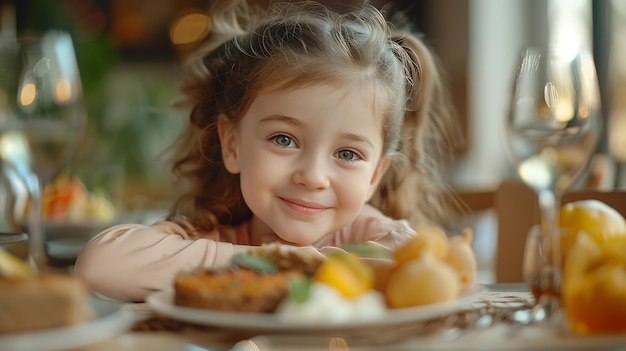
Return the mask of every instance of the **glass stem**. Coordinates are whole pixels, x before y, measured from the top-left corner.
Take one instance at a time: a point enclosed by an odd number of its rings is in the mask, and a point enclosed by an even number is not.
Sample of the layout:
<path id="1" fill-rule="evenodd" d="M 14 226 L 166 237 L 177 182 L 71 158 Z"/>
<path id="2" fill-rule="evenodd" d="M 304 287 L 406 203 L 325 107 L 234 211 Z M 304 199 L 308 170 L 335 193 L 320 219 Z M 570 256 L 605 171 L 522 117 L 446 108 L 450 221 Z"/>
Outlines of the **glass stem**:
<path id="1" fill-rule="evenodd" d="M 28 226 L 29 234 L 28 246 L 30 263 L 36 270 L 41 271 L 45 269 L 47 264 L 46 241 L 42 219 L 42 184 L 38 176 L 31 172 L 27 178 L 26 183 L 31 199 Z"/>
<path id="2" fill-rule="evenodd" d="M 542 250 L 544 259 L 543 266 L 539 274 L 540 283 L 539 284 L 541 292 L 535 317 L 536 320 L 558 320 L 558 318 L 552 318 L 559 313 L 561 306 L 561 297 L 562 273 L 560 255 L 560 242 L 559 217 L 561 194 L 555 191 L 543 191 L 538 193 L 541 214 L 540 219 Z"/>
<path id="3" fill-rule="evenodd" d="M 540 219 L 540 223 L 543 241 L 544 251 L 547 255 L 547 263 L 556 267 L 560 267 L 560 251 L 559 216 L 561 197 L 559 193 L 555 191 L 543 191 L 539 193 L 539 202 L 541 214 Z"/>

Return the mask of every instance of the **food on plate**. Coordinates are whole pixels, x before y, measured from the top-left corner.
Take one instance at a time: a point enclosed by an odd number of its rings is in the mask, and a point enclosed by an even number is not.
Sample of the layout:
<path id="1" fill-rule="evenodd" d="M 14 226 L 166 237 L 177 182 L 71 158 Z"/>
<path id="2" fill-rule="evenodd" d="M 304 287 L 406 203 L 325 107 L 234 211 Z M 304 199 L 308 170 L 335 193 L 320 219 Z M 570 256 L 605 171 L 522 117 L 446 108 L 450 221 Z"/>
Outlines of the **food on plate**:
<path id="1" fill-rule="evenodd" d="M 476 276 L 476 259 L 472 246 L 473 232 L 469 229 L 465 229 L 462 234 L 450 237 L 440 228 L 431 226 L 423 226 L 417 228 L 415 237 L 397 249 L 393 254 L 395 265 L 389 272 L 384 290 L 389 307 L 396 308 L 419 306 L 433 303 L 450 301 L 456 299 L 474 283 Z"/>
<path id="2" fill-rule="evenodd" d="M 371 268 L 374 275 L 374 289 L 383 293 L 384 294 L 386 289 L 389 278 L 394 270 L 397 268 L 397 264 L 394 260 L 388 259 L 375 259 L 363 258 L 364 262 Z"/>
<path id="3" fill-rule="evenodd" d="M 215 310 L 278 313 L 282 319 L 308 321 L 313 320 L 344 321 L 356 318 L 373 318 L 388 309 L 410 307 L 453 300 L 469 289 L 476 277 L 476 259 L 471 246 L 473 237 L 472 230 L 466 229 L 461 236 L 448 237 L 442 229 L 435 227 L 419 227 L 416 237 L 394 251 L 371 243 L 364 244 L 363 249 L 352 245 L 346 250 L 334 250 L 325 257 L 315 250 L 306 248 L 297 248 L 280 244 L 266 244 L 249 250 L 243 254 L 235 255 L 228 266 L 195 270 L 176 274 L 174 286 L 175 305 Z"/>
<path id="4" fill-rule="evenodd" d="M 323 261 L 322 256 L 311 251 L 293 250 L 289 246 L 277 244 L 268 244 L 252 249 L 245 253 L 233 256 L 230 266 L 206 269 L 201 268 L 188 272 L 181 272 L 176 275 L 174 282 L 175 304 L 180 306 L 220 310 L 247 312 L 274 312 L 279 303 L 288 295 L 290 282 L 295 278 L 303 277 L 316 271 Z"/>
<path id="5" fill-rule="evenodd" d="M 220 268 L 202 269 L 176 274 L 174 286 L 174 303 L 179 306 L 214 310 L 244 312 L 275 313 L 283 320 L 292 321 L 328 321 L 341 322 L 376 318 L 386 310 L 385 299 L 380 292 L 372 289 L 374 278 L 369 266 L 363 262 L 354 254 L 346 252 L 333 253 L 326 259 L 314 250 L 303 250 L 280 244 L 268 244 L 234 256 L 229 266 Z"/>
<path id="6" fill-rule="evenodd" d="M 401 265 L 393 272 L 388 281 L 386 290 L 387 302 L 391 308 L 401 308 L 417 306 L 453 300 L 458 297 L 460 290 L 460 280 L 457 273 L 449 264 L 430 255 L 426 255 L 418 259 L 407 262 Z"/>
<path id="7" fill-rule="evenodd" d="M 355 297 L 348 298 L 338 290 L 327 284 L 317 282 L 313 282 L 310 286 L 309 296 L 304 299 L 300 299 L 292 294 L 287 297 L 278 307 L 276 312 L 281 320 L 297 322 L 302 321 L 331 322 L 343 322 L 372 320 L 382 317 L 386 312 L 386 302 L 383 294 L 375 290 L 369 290 Z"/>
<path id="8" fill-rule="evenodd" d="M 449 241 L 447 253 L 443 260 L 456 270 L 460 279 L 460 285 L 461 291 L 466 291 L 476 279 L 477 269 L 477 263 L 474 251 L 471 246 L 473 239 L 473 233 L 470 229 L 465 229 L 462 234 L 463 235 L 451 237 Z"/>
<path id="9" fill-rule="evenodd" d="M 6 333 L 35 330 L 73 325 L 86 321 L 92 316 L 92 312 L 87 302 L 87 290 L 80 280 L 70 275 L 62 274 L 46 274 L 34 277 L 12 278 L 0 277 L 0 333 Z"/>
<path id="10" fill-rule="evenodd" d="M 373 289 L 375 277 L 371 267 L 354 254 L 346 252 L 341 252 L 332 255 L 320 266 L 314 276 L 314 281 L 326 284 L 333 287 L 346 297 L 351 298 L 357 297 Z"/>
<path id="11" fill-rule="evenodd" d="M 42 211 L 45 218 L 51 221 L 65 221 L 70 208 L 72 204 L 80 201 L 84 201 L 88 196 L 88 191 L 85 185 L 78 178 L 66 176 L 60 176 L 51 183 L 44 187 L 42 198 Z"/>
<path id="12" fill-rule="evenodd" d="M 393 252 L 393 256 L 397 264 L 401 265 L 409 261 L 420 258 L 427 253 L 434 255 L 436 258 L 440 259 L 446 256 L 447 254 L 449 244 L 447 235 L 441 228 L 434 226 L 420 226 L 416 228 L 416 234 L 413 238 Z"/>
<path id="13" fill-rule="evenodd" d="M 11 333 L 75 325 L 85 321 L 94 315 L 88 303 L 88 290 L 81 280 L 71 274 L 53 273 L 44 273 L 38 274 L 25 263 L 6 251 L 0 248 L 0 333 Z"/>
<path id="14" fill-rule="evenodd" d="M 116 213 L 115 207 L 108 197 L 102 193 L 98 192 L 91 192 L 88 197 L 72 203 L 67 214 L 67 220 L 71 222 L 89 222 L 106 223 L 114 220 Z"/>
<path id="15" fill-rule="evenodd" d="M 216 310 L 269 313 L 274 311 L 278 305 L 288 293 L 288 281 L 293 277 L 301 275 L 298 271 L 282 271 L 269 274 L 250 269 L 229 268 L 217 270 L 198 270 L 190 273 L 178 274 L 175 278 L 174 286 L 175 290 L 175 304 L 180 306 Z"/>
<path id="16" fill-rule="evenodd" d="M 257 247 L 248 251 L 248 254 L 254 256 L 263 257 L 275 264 L 279 270 L 285 270 L 287 269 L 300 271 L 308 275 L 314 274 L 322 263 L 325 261 L 324 257 L 312 248 L 309 251 L 301 249 L 294 249 L 290 246 L 273 243 L 275 244 L 268 244 Z M 243 258 L 247 256 L 239 256 Z"/>
<path id="17" fill-rule="evenodd" d="M 560 223 L 560 227 L 568 230 L 562 231 L 561 242 L 561 250 L 563 263 L 577 239 L 578 232 L 583 231 L 587 233 L 591 239 L 598 243 L 617 243 L 626 241 L 626 219 L 616 210 L 605 203 L 594 199 L 577 201 L 564 204 L 561 208 L 559 217 Z"/>
<path id="18" fill-rule="evenodd" d="M 585 232 L 580 232 L 577 237 L 565 262 L 562 294 L 564 307 L 569 325 L 573 332 L 580 335 L 622 333 L 626 332 L 626 242 L 617 243 L 604 241 L 599 243 L 590 235 Z"/>
<path id="19" fill-rule="evenodd" d="M 106 195 L 97 191 L 90 192 L 83 182 L 77 177 L 62 175 L 49 184 L 44 187 L 42 199 L 42 212 L 45 219 L 51 222 L 63 222 L 67 221 L 76 222 L 92 221 L 101 223 L 108 222 L 114 219 L 116 212 L 112 203 Z"/>

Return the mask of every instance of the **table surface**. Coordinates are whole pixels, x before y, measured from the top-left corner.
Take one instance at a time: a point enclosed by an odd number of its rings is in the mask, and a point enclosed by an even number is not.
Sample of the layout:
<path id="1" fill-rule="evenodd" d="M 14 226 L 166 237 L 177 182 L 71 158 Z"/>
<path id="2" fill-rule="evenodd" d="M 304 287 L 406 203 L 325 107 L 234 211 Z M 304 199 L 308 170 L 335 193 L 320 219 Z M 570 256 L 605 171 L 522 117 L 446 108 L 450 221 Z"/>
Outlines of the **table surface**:
<path id="1" fill-rule="evenodd" d="M 426 322 L 431 328 L 428 333 L 424 333 L 424 324 L 401 327 L 395 332 L 402 337 L 391 342 L 387 340 L 382 341 L 376 334 L 366 340 L 351 339 L 347 336 L 285 335 L 276 335 L 243 336 L 234 332 L 214 327 L 196 325 L 157 315 L 148 308 L 147 304 L 125 304 L 123 309 L 131 311 L 136 318 L 136 322 L 132 328 L 105 340 L 77 348 L 70 351 L 123 351 L 146 350 L 190 351 L 291 351 L 295 350 L 314 351 L 331 350 L 335 351 L 422 350 L 496 350 L 500 351 L 513 350 L 626 350 L 626 336 L 598 337 L 575 337 L 562 328 L 543 324 L 525 325 L 507 323 L 500 312 L 507 311 L 506 316 L 511 316 L 511 310 L 527 311 L 533 303 L 533 298 L 524 284 L 486 284 L 487 290 L 483 295 L 459 309 L 459 313 L 444 317 L 435 318 Z M 490 317 L 474 319 L 467 316 Z M 389 336 L 387 332 L 377 333 Z"/>
<path id="2" fill-rule="evenodd" d="M 145 304 L 135 304 L 130 306 L 132 310 L 136 311 L 137 321 L 132 329 L 106 340 L 81 347 L 71 351 L 114 351 L 119 350 L 216 351 L 228 350 L 239 351 L 277 351 L 308 350 L 312 351 L 331 350 L 371 351 L 386 350 L 462 350 L 466 351 L 477 350 L 626 350 L 626 336 L 598 337 L 574 337 L 562 328 L 551 328 L 544 325 L 530 326 L 513 325 L 491 318 L 487 326 L 477 323 L 468 328 L 456 326 L 451 327 L 442 322 L 442 317 L 432 323 L 439 326 L 437 331 L 426 334 L 407 328 L 408 332 L 414 332 L 416 336 L 405 334 L 402 339 L 392 342 L 361 341 L 327 336 L 297 336 L 277 335 L 245 336 L 212 327 L 195 325 L 152 314 Z M 466 311 L 489 311 L 520 308 L 526 308 L 532 305 L 533 298 L 524 284 L 497 284 L 485 286 L 489 289 L 485 294 L 467 306 Z"/>

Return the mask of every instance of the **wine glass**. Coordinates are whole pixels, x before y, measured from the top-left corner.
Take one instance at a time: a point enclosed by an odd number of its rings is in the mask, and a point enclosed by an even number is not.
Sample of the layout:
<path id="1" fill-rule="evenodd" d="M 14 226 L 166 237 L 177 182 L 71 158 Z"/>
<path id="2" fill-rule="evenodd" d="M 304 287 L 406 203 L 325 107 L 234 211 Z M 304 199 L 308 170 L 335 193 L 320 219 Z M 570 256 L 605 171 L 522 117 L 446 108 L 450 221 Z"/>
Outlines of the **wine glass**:
<path id="1" fill-rule="evenodd" d="M 541 266 L 529 283 L 538 297 L 534 312 L 535 321 L 553 319 L 560 310 L 560 295 L 562 275 L 559 230 L 559 213 L 562 195 L 584 171 L 596 149 L 601 128 L 600 99 L 594 60 L 590 54 L 584 51 L 570 52 L 553 48 L 543 50 L 532 48 L 524 51 L 517 67 L 506 126 L 506 139 L 520 178 L 538 194 L 540 212 L 539 229 L 541 244 Z"/>
<path id="2" fill-rule="evenodd" d="M 531 292 L 537 301 L 541 301 L 542 294 L 546 294 L 542 289 L 543 286 L 550 286 L 552 275 L 541 274 L 543 270 L 548 262 L 547 260 L 551 257 L 546 253 L 543 241 L 542 229 L 540 225 L 534 225 L 529 229 L 525 243 L 523 261 L 523 273 L 524 281 L 528 283 Z M 523 318 L 526 322 L 539 321 L 543 320 L 547 317 L 555 315 L 560 307 L 559 303 L 550 303 L 548 304 L 542 303 L 537 305 L 532 309 L 528 311 L 529 315 Z M 571 228 L 556 228 L 556 235 L 562 237 L 574 237 L 578 232 Z M 564 262 L 561 256 L 561 267 Z"/>
<path id="3" fill-rule="evenodd" d="M 20 38 L 13 41 L 4 41 L 1 46 L 2 74 L 3 78 L 1 95 L 4 99 L 0 106 L 0 156 L 2 167 L 12 170 L 21 177 L 30 195 L 27 225 L 29 237 L 29 258 L 34 267 L 41 270 L 46 268 L 47 262 L 41 203 L 43 185 L 53 179 L 71 159 L 76 151 L 82 130 L 84 115 L 81 81 L 71 36 L 67 33 L 58 31 L 48 31 L 42 37 Z"/>

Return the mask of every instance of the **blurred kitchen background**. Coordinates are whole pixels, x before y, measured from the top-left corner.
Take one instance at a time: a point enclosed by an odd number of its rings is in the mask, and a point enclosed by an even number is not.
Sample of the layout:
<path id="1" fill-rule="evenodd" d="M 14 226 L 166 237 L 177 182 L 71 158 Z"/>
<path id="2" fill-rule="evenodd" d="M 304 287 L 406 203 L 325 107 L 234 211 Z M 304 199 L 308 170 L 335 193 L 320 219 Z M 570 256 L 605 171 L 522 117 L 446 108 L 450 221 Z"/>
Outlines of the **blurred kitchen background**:
<path id="1" fill-rule="evenodd" d="M 120 210 L 127 211 L 146 208 L 162 208 L 176 191 L 169 186 L 169 173 L 159 156 L 187 120 L 187 113 L 171 107 L 178 97 L 178 63 L 183 54 L 210 33 L 210 22 L 206 16 L 207 0 L 1 0 L 1 36 L 12 36 L 58 29 L 71 33 L 76 49 L 88 109 L 88 132 L 71 170 L 91 186 L 104 186 Z M 626 153 L 626 44 L 626 1 L 616 0 L 375 0 L 370 3 L 391 13 L 401 9 L 438 54 L 446 70 L 466 142 L 456 150 L 456 160 L 449 165 L 449 180 L 459 191 L 475 191 L 495 188 L 502 180 L 516 177 L 508 157 L 503 137 L 503 123 L 516 60 L 522 47 L 549 41 L 565 42 L 573 48 L 586 48 L 594 53 L 601 86 L 605 123 L 605 134 L 597 151 L 603 168 L 599 187 L 613 188 L 626 186 L 626 172 L 622 171 Z M 490 264 L 496 238 L 496 224 L 488 219 L 474 222 L 476 237 L 475 248 L 484 265 Z M 327 5 L 342 10 L 364 2 L 353 0 L 325 1 Z M 270 1 L 257 0 L 266 6 Z"/>

